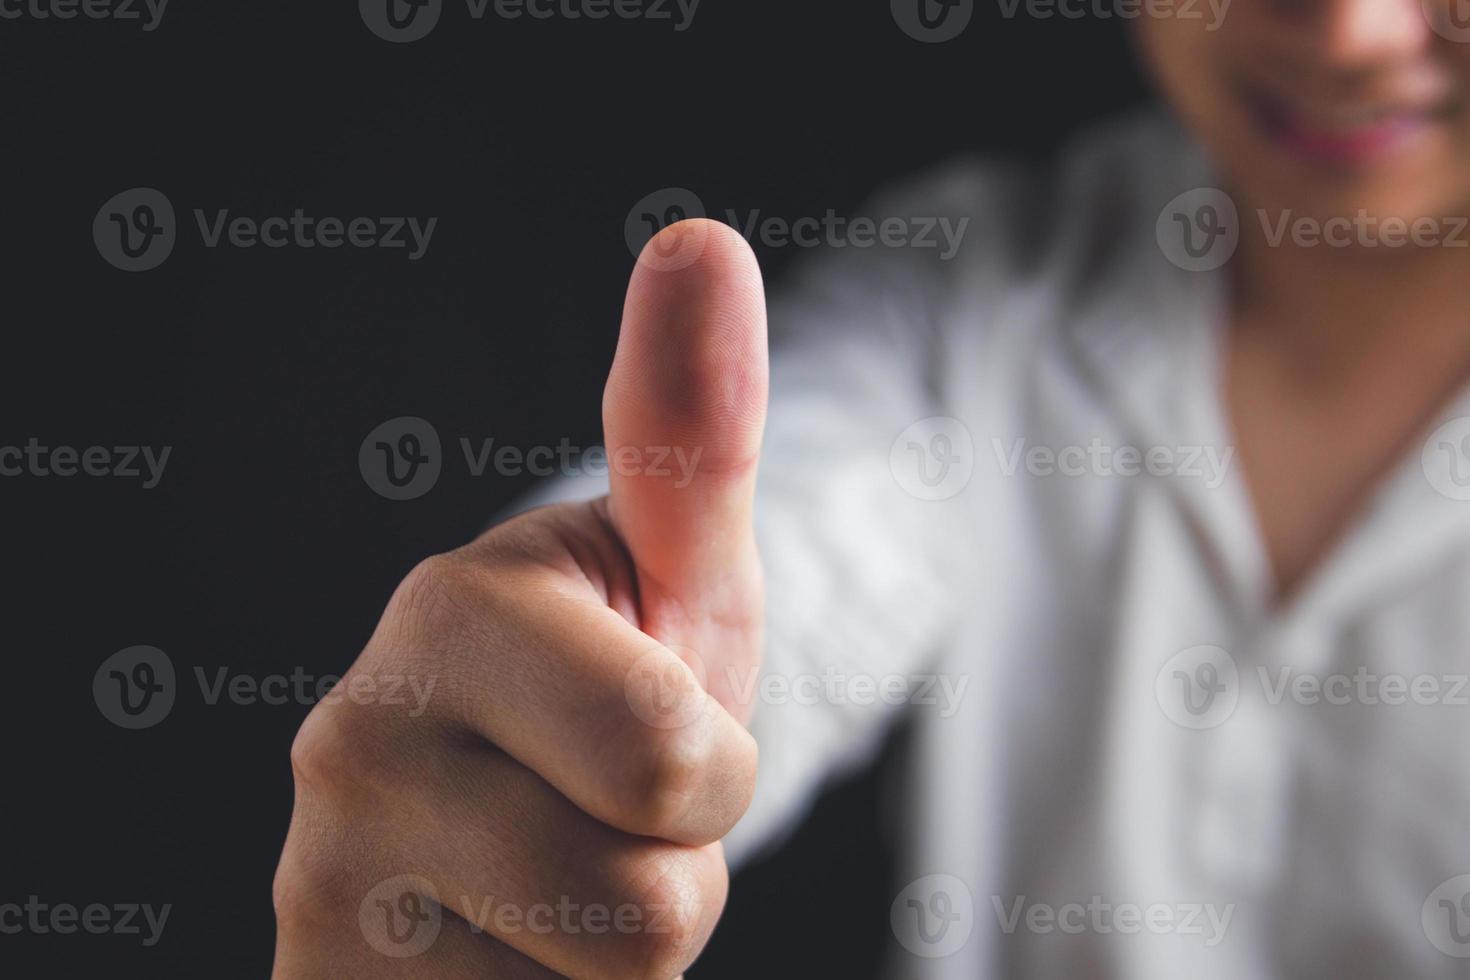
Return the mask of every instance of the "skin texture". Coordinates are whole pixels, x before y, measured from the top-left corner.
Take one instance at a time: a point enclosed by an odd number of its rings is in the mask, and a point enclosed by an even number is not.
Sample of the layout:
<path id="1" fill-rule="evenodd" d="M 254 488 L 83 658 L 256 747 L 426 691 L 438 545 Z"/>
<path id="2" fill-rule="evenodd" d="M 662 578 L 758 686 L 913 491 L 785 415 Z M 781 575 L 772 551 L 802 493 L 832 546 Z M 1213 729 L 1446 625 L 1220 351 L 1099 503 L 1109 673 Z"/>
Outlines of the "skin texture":
<path id="1" fill-rule="evenodd" d="M 759 270 L 745 241 L 725 225 L 693 221 L 662 232 L 633 274 L 603 410 L 610 459 L 621 448 L 678 447 L 699 459 L 691 483 L 676 469 L 615 465 L 610 497 L 586 504 L 545 507 L 509 521 L 459 550 L 421 562 L 397 589 L 367 647 L 345 678 L 407 676 L 436 683 L 425 713 L 344 699 L 316 706 L 292 746 L 297 802 L 275 881 L 278 979 L 352 977 L 669 978 L 680 975 L 706 943 L 725 901 L 728 877 L 719 841 L 749 805 L 758 755 L 728 677 L 757 667 L 764 596 L 750 517 L 767 388 L 765 309 Z M 388 907 L 435 910 L 440 932 L 429 947 L 409 957 L 364 926 L 384 919 Z M 536 906 L 573 908 L 570 917 L 532 920 Z M 380 884 L 401 875 L 419 876 L 407 889 Z"/>
<path id="2" fill-rule="evenodd" d="M 1426 429 L 1470 372 L 1470 249 L 1439 244 L 1392 247 L 1271 245 L 1261 222 L 1290 217 L 1432 219 L 1450 235 L 1455 217 L 1470 213 L 1470 44 L 1450 42 L 1433 28 L 1429 14 L 1449 13 L 1449 1 L 1383 0 L 1237 0 L 1213 33 L 1199 20 L 1143 18 L 1134 38 L 1161 91 L 1219 167 L 1240 214 L 1241 244 L 1227 271 L 1232 279 L 1232 302 L 1224 355 L 1226 412 L 1275 576 L 1277 602 L 1289 603 L 1372 498 L 1386 472 L 1421 442 Z M 1341 113 L 1375 113 L 1405 124 L 1396 139 L 1364 140 L 1373 127 L 1346 123 Z"/>

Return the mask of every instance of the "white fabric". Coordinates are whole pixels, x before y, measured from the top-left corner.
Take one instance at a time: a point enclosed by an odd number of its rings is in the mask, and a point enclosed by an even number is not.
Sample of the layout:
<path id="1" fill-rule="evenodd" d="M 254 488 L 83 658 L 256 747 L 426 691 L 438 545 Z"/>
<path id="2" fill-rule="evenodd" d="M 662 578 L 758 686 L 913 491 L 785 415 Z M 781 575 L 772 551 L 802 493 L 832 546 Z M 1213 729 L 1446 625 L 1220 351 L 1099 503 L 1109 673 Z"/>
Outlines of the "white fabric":
<path id="1" fill-rule="evenodd" d="M 894 978 L 1301 978 L 1465 976 L 1470 967 L 1431 942 L 1435 887 L 1470 870 L 1470 705 L 1270 703 L 1281 669 L 1321 677 L 1358 671 L 1440 679 L 1444 696 L 1470 667 L 1470 502 L 1453 501 L 1431 486 L 1434 465 L 1456 466 L 1449 454 L 1408 457 L 1293 602 L 1273 610 L 1270 573 L 1238 465 L 1201 476 L 1006 474 L 1013 445 L 1200 448 L 1222 459 L 1233 441 L 1222 413 L 1219 362 L 1224 273 L 1186 273 L 1167 261 L 1154 236 L 1161 208 L 1182 191 L 1215 184 L 1198 155 L 1169 123 L 1145 117 L 1086 138 L 1050 173 L 962 162 L 864 210 L 870 216 L 971 217 L 961 254 L 945 262 L 937 249 L 848 248 L 823 255 L 772 309 L 773 389 L 758 503 L 758 527 L 771 598 L 766 677 L 936 675 L 965 687 L 954 714 L 941 705 L 760 704 L 754 726 L 763 753 L 756 804 L 726 845 L 738 862 L 794 824 L 825 779 L 867 760 L 900 711 L 914 717 L 915 751 L 902 796 L 905 881 L 942 873 L 965 883 L 973 914 L 952 924 L 950 955 L 930 959 L 893 944 Z M 889 457 L 898 434 L 931 415 L 958 418 L 973 438 L 973 476 L 951 500 L 923 501 L 903 488 Z M 1195 731 L 1173 720 L 1155 686 L 1171 657 L 1205 644 L 1226 650 L 1238 669 L 1235 711 L 1216 726 Z M 1132 929 L 1125 907 L 1160 903 L 1180 920 L 1197 904 L 1229 917 L 1220 937 L 1202 909 L 1187 930 Z M 1053 929 L 1003 928 L 1021 898 L 1024 905 L 1107 907 Z M 1441 422 L 1470 413 L 1468 399 L 1445 410 Z M 916 914 L 900 900 L 898 935 Z"/>

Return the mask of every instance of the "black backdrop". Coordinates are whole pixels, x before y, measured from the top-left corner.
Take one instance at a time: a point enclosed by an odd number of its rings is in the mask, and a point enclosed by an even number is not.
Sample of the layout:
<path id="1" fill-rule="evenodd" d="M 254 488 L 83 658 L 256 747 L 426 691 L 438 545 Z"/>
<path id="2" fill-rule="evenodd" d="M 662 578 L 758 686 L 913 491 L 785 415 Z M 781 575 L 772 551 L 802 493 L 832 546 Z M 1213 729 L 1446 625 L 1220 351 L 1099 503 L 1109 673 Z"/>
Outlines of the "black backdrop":
<path id="1" fill-rule="evenodd" d="M 421 499 L 391 502 L 369 490 L 358 470 L 358 445 L 376 424 L 406 414 L 431 419 L 448 444 L 462 436 L 524 446 L 597 440 L 599 399 L 631 260 L 622 229 L 633 202 L 666 185 L 693 188 L 710 207 L 791 217 L 852 212 L 872 187 L 954 153 L 978 149 L 1042 156 L 1086 122 L 1145 97 L 1118 22 L 1008 19 L 982 2 L 965 34 L 945 44 L 921 45 L 897 29 L 887 4 L 705 0 L 688 31 L 652 21 L 474 20 L 453 0 L 430 37 L 392 45 L 370 34 L 352 2 L 173 3 L 154 32 L 118 21 L 0 19 L 0 107 L 4 120 L 0 324 L 0 445 L 172 446 L 162 482 L 150 491 L 127 479 L 24 475 L 0 478 L 0 547 L 4 553 L 0 901 L 172 903 L 174 910 L 156 947 L 120 935 L 0 935 L 0 976 L 265 977 L 274 943 L 269 883 L 292 803 L 287 749 L 307 706 L 207 704 L 191 689 L 194 666 L 253 675 L 340 672 L 353 660 L 394 584 L 421 556 L 462 543 L 530 480 L 470 476 L 456 465 Z M 873 773 L 835 791 L 792 847 L 737 878 L 729 913 L 695 977 L 868 975 L 884 936 L 890 888 L 880 820 L 884 782 Z M 261 218 L 301 208 L 311 215 L 438 217 L 428 254 L 412 263 L 401 249 L 205 249 L 193 227 L 193 208 Z M 139 732 L 113 726 L 93 703 L 92 675 L 111 653 L 141 643 L 167 651 L 185 690 L 164 722 Z M 138 186 L 161 189 L 179 212 L 179 241 L 167 262 L 150 272 L 123 273 L 102 260 L 90 230 L 103 201 Z M 774 285 L 799 249 L 758 249 Z"/>

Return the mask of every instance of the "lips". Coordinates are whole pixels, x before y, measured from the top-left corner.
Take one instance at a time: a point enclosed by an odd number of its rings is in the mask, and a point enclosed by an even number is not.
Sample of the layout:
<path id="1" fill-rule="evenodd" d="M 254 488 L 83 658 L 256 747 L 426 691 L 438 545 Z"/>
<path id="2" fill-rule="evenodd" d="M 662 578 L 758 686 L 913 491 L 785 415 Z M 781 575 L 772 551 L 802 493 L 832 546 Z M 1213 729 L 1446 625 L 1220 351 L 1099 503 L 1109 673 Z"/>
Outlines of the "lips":
<path id="1" fill-rule="evenodd" d="M 1255 100 L 1256 114 L 1266 134 L 1287 152 L 1313 162 L 1343 166 L 1360 166 L 1374 163 L 1407 146 L 1444 122 L 1449 110 L 1444 100 L 1389 101 L 1315 101 L 1303 98 L 1277 98 L 1262 95 Z"/>

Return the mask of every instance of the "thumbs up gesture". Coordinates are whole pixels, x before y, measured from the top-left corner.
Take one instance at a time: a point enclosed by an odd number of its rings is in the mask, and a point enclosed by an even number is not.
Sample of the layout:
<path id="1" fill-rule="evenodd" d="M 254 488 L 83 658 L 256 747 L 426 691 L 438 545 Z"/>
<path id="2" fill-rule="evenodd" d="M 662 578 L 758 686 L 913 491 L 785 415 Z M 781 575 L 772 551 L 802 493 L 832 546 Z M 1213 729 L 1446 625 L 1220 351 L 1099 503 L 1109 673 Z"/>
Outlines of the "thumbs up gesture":
<path id="1" fill-rule="evenodd" d="M 767 385 L 765 309 L 759 269 L 743 238 L 719 222 L 689 221 L 666 228 L 650 242 L 632 276 L 602 412 L 612 484 L 606 499 L 542 508 L 503 524 L 461 549 L 425 560 L 398 587 L 366 648 L 332 697 L 316 705 L 291 748 L 297 801 L 273 888 L 278 928 L 275 978 L 676 978 L 706 944 L 725 901 L 728 879 L 719 841 L 745 811 L 753 791 L 757 755 L 738 681 L 757 668 L 761 646 L 762 580 L 751 523 Z M 390 699 L 383 692 L 402 687 L 428 696 Z"/>

